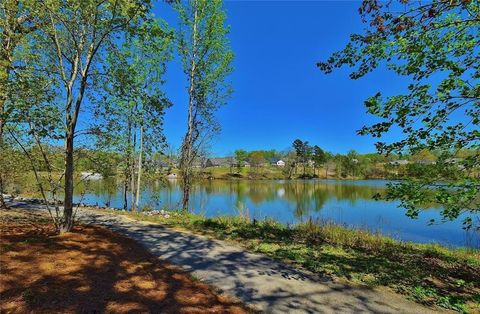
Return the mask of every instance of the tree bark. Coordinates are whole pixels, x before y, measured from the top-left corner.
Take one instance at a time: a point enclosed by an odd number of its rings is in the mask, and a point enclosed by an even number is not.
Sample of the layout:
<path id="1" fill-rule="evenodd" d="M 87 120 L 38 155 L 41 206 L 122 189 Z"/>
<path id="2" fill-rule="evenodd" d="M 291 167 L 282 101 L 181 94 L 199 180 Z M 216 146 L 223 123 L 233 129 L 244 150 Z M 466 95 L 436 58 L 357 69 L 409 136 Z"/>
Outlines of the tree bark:
<path id="1" fill-rule="evenodd" d="M 124 174 L 125 175 L 124 182 L 124 202 L 123 209 L 126 210 L 128 209 L 128 200 L 129 184 L 131 177 L 131 158 L 132 160 L 131 153 L 131 130 L 132 128 L 131 113 L 128 118 L 127 142 L 126 157 L 126 168 Z"/>
<path id="2" fill-rule="evenodd" d="M 130 191 L 131 209 L 132 211 L 136 211 L 135 202 L 135 176 L 136 156 L 136 126 L 134 126 L 133 138 L 132 153 L 132 159 L 130 173 L 130 178 L 131 182 Z"/>
<path id="3" fill-rule="evenodd" d="M 189 76 L 189 100 L 187 130 L 182 151 L 182 176 L 183 186 L 182 211 L 188 211 L 189 207 L 189 202 L 190 196 L 193 154 L 193 134 L 195 126 L 194 116 L 193 114 L 195 86 L 196 62 L 196 55 L 198 12 L 197 3 L 195 0 L 194 5 L 194 15 L 192 37 L 192 51 L 191 66 Z"/>
<path id="4" fill-rule="evenodd" d="M 74 148 L 74 139 L 73 132 L 67 130 L 66 134 L 65 143 L 65 168 L 64 201 L 64 207 L 63 220 L 60 229 L 60 233 L 70 232 L 73 227 L 73 196 L 74 184 L 73 180 L 74 166 L 74 160 L 73 156 Z"/>
<path id="5" fill-rule="evenodd" d="M 7 207 L 5 200 L 3 196 L 4 190 L 5 192 L 4 185 L 3 176 L 1 172 L 0 173 L 0 209 L 6 209 Z"/>
<path id="6" fill-rule="evenodd" d="M 5 123 L 5 103 L 7 99 L 7 84 L 12 65 L 13 51 L 15 45 L 14 34 L 16 22 L 16 18 L 18 5 L 18 1 L 5 1 L 4 6 L 5 12 L 7 16 L 5 18 L 5 26 L 3 30 L 3 36 L 2 45 L 0 53 L 0 147 L 1 153 L 0 158 L 0 208 L 7 208 L 3 197 L 4 189 L 4 178 L 3 174 L 5 165 L 3 164 L 4 140 L 3 134 Z"/>
<path id="7" fill-rule="evenodd" d="M 135 206 L 138 210 L 139 206 L 140 188 L 141 181 L 142 163 L 143 143 L 143 126 L 141 126 L 140 129 L 140 144 L 139 151 L 138 170 L 137 186 L 136 197 Z"/>

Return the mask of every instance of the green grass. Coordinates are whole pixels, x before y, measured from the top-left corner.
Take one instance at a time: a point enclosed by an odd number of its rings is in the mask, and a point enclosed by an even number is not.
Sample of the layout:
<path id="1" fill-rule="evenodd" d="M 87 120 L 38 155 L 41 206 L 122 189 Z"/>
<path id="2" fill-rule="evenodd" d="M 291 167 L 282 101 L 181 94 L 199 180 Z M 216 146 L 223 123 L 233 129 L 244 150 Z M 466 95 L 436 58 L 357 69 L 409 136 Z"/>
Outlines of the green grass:
<path id="1" fill-rule="evenodd" d="M 121 213 L 135 219 L 146 220 L 207 235 L 214 238 L 234 241 L 251 251 L 258 252 L 309 270 L 352 283 L 363 284 L 372 287 L 387 287 L 425 305 L 434 305 L 462 312 L 476 312 L 480 310 L 480 251 L 466 248 L 451 249 L 438 245 L 401 242 L 388 237 L 366 231 L 350 229 L 334 224 L 311 222 L 290 227 L 270 220 L 251 223 L 244 217 L 228 217 L 206 218 L 188 213 L 171 212 L 169 219 L 159 216 L 147 216 L 142 213 Z"/>
<path id="2" fill-rule="evenodd" d="M 282 172 L 283 168 L 274 166 L 265 166 L 257 169 L 249 167 L 242 167 L 239 172 L 236 167 L 232 168 L 228 167 L 211 167 L 200 169 L 196 171 L 197 176 L 204 178 L 225 179 L 230 179 L 234 178 L 243 179 L 285 179 L 285 174 Z"/>

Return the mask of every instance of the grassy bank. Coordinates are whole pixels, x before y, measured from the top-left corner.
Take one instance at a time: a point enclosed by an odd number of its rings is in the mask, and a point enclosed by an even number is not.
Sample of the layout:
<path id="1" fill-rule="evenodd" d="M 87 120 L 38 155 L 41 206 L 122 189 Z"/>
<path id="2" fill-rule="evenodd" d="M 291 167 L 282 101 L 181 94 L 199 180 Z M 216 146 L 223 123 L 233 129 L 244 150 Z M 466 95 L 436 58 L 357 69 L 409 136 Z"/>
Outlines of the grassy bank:
<path id="1" fill-rule="evenodd" d="M 150 216 L 145 213 L 136 213 L 116 212 L 134 219 L 155 222 L 204 234 L 214 238 L 236 241 L 249 250 L 267 255 L 333 278 L 339 280 L 376 287 L 387 287 L 420 303 L 431 306 L 437 306 L 462 312 L 480 312 L 480 251 L 469 249 L 450 249 L 437 245 L 424 245 L 397 241 L 387 237 L 365 231 L 348 229 L 337 225 L 311 222 L 290 227 L 271 221 L 260 221 L 253 223 L 242 217 L 221 217 L 209 219 L 200 216 L 178 212 L 169 212 L 165 215 L 156 215 Z"/>

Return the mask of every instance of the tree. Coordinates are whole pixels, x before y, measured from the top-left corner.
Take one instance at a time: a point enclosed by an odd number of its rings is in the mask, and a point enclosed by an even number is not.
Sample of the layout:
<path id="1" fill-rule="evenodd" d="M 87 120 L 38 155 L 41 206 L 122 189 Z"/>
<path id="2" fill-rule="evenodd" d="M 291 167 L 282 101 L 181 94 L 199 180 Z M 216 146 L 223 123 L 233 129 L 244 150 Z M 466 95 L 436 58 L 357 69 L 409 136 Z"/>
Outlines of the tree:
<path id="1" fill-rule="evenodd" d="M 298 139 L 296 139 L 293 143 L 292 145 L 297 155 L 299 162 L 301 162 L 303 166 L 303 176 L 307 175 L 306 174 L 306 166 L 308 163 L 311 157 L 312 153 L 312 149 L 307 140 L 304 142 Z"/>
<path id="2" fill-rule="evenodd" d="M 35 5 L 35 1 L 23 0 L 4 0 L 0 5 L 0 34 L 1 38 L 0 57 L 0 208 L 7 208 L 3 198 L 4 188 L 4 179 L 7 175 L 7 164 L 9 164 L 7 153 L 9 148 L 5 145 L 4 135 L 5 127 L 10 115 L 11 109 L 7 107 L 9 95 L 15 90 L 16 83 L 12 81 L 12 71 L 18 71 L 18 61 L 15 56 L 19 46 L 23 46 L 28 36 L 36 31 L 44 25 L 44 20 L 39 18 L 42 8 Z"/>
<path id="3" fill-rule="evenodd" d="M 320 166 L 325 164 L 326 160 L 327 161 L 325 152 L 318 146 L 316 144 L 313 148 L 313 154 L 314 170 L 314 176 L 315 174 L 315 167 L 319 168 Z"/>
<path id="4" fill-rule="evenodd" d="M 393 128 L 399 127 L 406 136 L 398 141 L 377 143 L 377 150 L 383 154 L 396 154 L 415 153 L 424 149 L 441 151 L 436 164 L 436 176 L 428 179 L 412 180 L 390 185 L 387 198 L 399 198 L 403 207 L 407 208 L 407 216 L 417 217 L 424 204 L 435 203 L 442 207 L 442 220 L 453 220 L 466 213 L 464 224 L 467 229 L 473 225 L 471 215 L 480 211 L 480 183 L 472 174 L 480 164 L 480 109 L 479 105 L 480 95 L 480 51 L 477 46 L 480 39 L 480 5 L 478 1 L 464 0 L 441 1 L 437 0 L 428 2 L 408 0 L 384 3 L 376 0 L 364 0 L 359 10 L 365 25 L 365 33 L 352 35 L 350 41 L 344 49 L 335 53 L 326 62 L 319 62 L 318 67 L 326 74 L 343 65 L 356 66 L 350 77 L 356 80 L 383 65 L 398 75 L 408 77 L 411 81 L 405 93 L 384 98 L 380 92 L 364 101 L 368 112 L 380 118 L 381 122 L 361 128 L 359 134 L 381 137 Z M 463 175 L 461 179 L 451 179 L 448 175 L 451 165 L 447 162 L 459 149 L 472 149 L 476 153 L 462 161 Z M 440 181 L 448 184 L 432 184 Z"/>
<path id="5" fill-rule="evenodd" d="M 179 25 L 178 44 L 185 74 L 188 76 L 188 92 L 189 98 L 188 107 L 187 130 L 182 143 L 180 167 L 183 183 L 183 192 L 182 209 L 188 211 L 189 198 L 192 176 L 193 163 L 202 145 L 212 134 L 218 131 L 219 127 L 214 115 L 219 106 L 225 104 L 231 92 L 231 85 L 225 80 L 232 71 L 231 64 L 233 57 L 227 37 L 228 29 L 225 25 L 226 16 L 223 10 L 223 2 L 219 0 L 190 0 L 186 3 L 180 2 L 175 5 L 180 17 Z"/>
<path id="6" fill-rule="evenodd" d="M 262 152 L 260 151 L 255 151 L 250 154 L 250 160 L 251 166 L 258 169 L 258 168 L 266 162 L 265 158 Z"/>
<path id="7" fill-rule="evenodd" d="M 283 154 L 284 156 L 283 158 L 285 162 L 285 167 L 283 167 L 282 172 L 288 179 L 291 179 L 293 175 L 296 165 L 297 156 L 295 152 L 291 150 L 289 150 Z"/>
<path id="8" fill-rule="evenodd" d="M 332 154 L 328 152 L 326 152 L 325 172 L 325 178 L 328 179 L 328 174 L 330 169 L 334 167 L 335 167 L 335 162 L 333 160 L 334 158 Z"/>
<path id="9" fill-rule="evenodd" d="M 234 152 L 237 165 L 237 172 L 240 173 L 241 169 L 244 165 L 248 157 L 248 153 L 245 150 L 239 149 Z"/>
<path id="10" fill-rule="evenodd" d="M 1 160 L 0 166 L 4 167 L 9 158 L 14 157 L 10 153 L 22 152 L 29 168 L 35 176 L 35 183 L 44 200 L 48 211 L 57 230 L 60 229 L 61 219 L 57 199 L 57 194 L 63 175 L 56 179 L 53 174 L 57 169 L 57 150 L 52 146 L 60 137 L 60 132 L 62 125 L 58 109 L 54 102 L 57 91 L 53 88 L 54 84 L 50 71 L 44 71 L 45 60 L 43 40 L 45 40 L 41 33 L 45 30 L 39 27 L 34 31 L 24 33 L 18 38 L 11 52 L 10 72 L 8 74 L 8 79 L 1 82 L 6 84 L 7 96 L 3 98 L 4 113 L 3 118 L 2 142 L 11 144 L 11 149 L 3 147 L 0 154 L 7 158 Z M 37 13 L 35 19 L 45 22 L 44 11 L 28 11 L 26 4 L 34 5 L 34 1 L 15 2 L 24 11 L 22 16 L 29 16 Z M 49 199 L 55 200 L 55 213 L 49 205 Z M 26 22 L 27 26 L 31 22 Z"/>
<path id="11" fill-rule="evenodd" d="M 65 164 L 63 174 L 64 188 L 63 215 L 58 228 L 60 232 L 72 231 L 73 225 L 74 156 L 75 150 L 75 139 L 78 135 L 77 127 L 84 99 L 88 96 L 93 83 L 102 69 L 100 56 L 108 45 L 113 44 L 116 36 L 126 31 L 135 32 L 135 25 L 147 13 L 150 6 L 148 0 L 118 0 L 114 1 L 94 0 L 79 1 L 48 1 L 40 3 L 36 2 L 35 5 L 40 5 L 45 11 L 44 16 L 48 23 L 42 30 L 43 46 L 42 57 L 45 62 L 42 70 L 55 78 L 53 89 L 58 93 L 57 100 L 64 126 L 64 132 L 63 139 Z"/>
<path id="12" fill-rule="evenodd" d="M 417 161 L 415 162 L 422 161 L 427 161 L 432 162 L 436 159 L 432 152 L 426 149 L 424 149 L 415 153 L 411 158 L 412 161 Z"/>
<path id="13" fill-rule="evenodd" d="M 165 144 L 165 138 L 163 134 L 163 119 L 166 108 L 170 107 L 171 103 L 165 96 L 162 89 L 164 74 L 166 70 L 166 63 L 171 57 L 170 45 L 173 39 L 173 35 L 164 22 L 153 19 L 147 19 L 139 26 L 136 33 L 124 33 L 123 43 L 117 46 L 113 45 L 108 50 L 108 55 L 106 59 L 106 74 L 103 78 L 103 94 L 97 101 L 96 115 L 99 133 L 98 140 L 101 148 L 111 149 L 121 155 L 124 162 L 121 165 L 124 177 L 124 209 L 128 209 L 128 202 L 132 210 L 138 209 L 143 161 L 155 152 L 161 151 Z M 130 202 L 127 201 L 130 193 Z"/>

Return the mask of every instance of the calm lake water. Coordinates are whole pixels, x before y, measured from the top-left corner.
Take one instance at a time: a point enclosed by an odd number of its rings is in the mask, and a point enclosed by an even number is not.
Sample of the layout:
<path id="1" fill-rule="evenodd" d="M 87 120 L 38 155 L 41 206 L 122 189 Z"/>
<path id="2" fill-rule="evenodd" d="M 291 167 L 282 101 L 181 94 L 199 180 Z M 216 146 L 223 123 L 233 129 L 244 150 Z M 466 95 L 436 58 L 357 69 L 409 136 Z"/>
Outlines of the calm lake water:
<path id="1" fill-rule="evenodd" d="M 221 215 L 247 215 L 251 218 L 262 219 L 266 217 L 288 224 L 306 221 L 311 218 L 324 220 L 352 227 L 377 231 L 398 239 L 423 243 L 440 243 L 452 247 L 461 246 L 480 248 L 480 235 L 478 231 L 464 231 L 460 220 L 430 226 L 426 225 L 430 219 L 439 217 L 439 210 L 434 208 L 427 209 L 415 220 L 405 216 L 405 210 L 397 207 L 397 202 L 376 201 L 371 198 L 376 193 L 385 191 L 386 181 L 380 180 L 351 181 L 343 180 L 253 181 L 235 181 L 212 180 L 196 183 L 191 193 L 191 211 L 209 217 Z M 164 182 L 155 182 L 141 192 L 141 205 L 157 209 L 178 209 L 181 201 L 181 185 L 175 180 Z M 87 189 L 78 189 L 75 201 L 121 208 L 123 204 L 122 186 L 113 181 L 89 181 Z"/>

